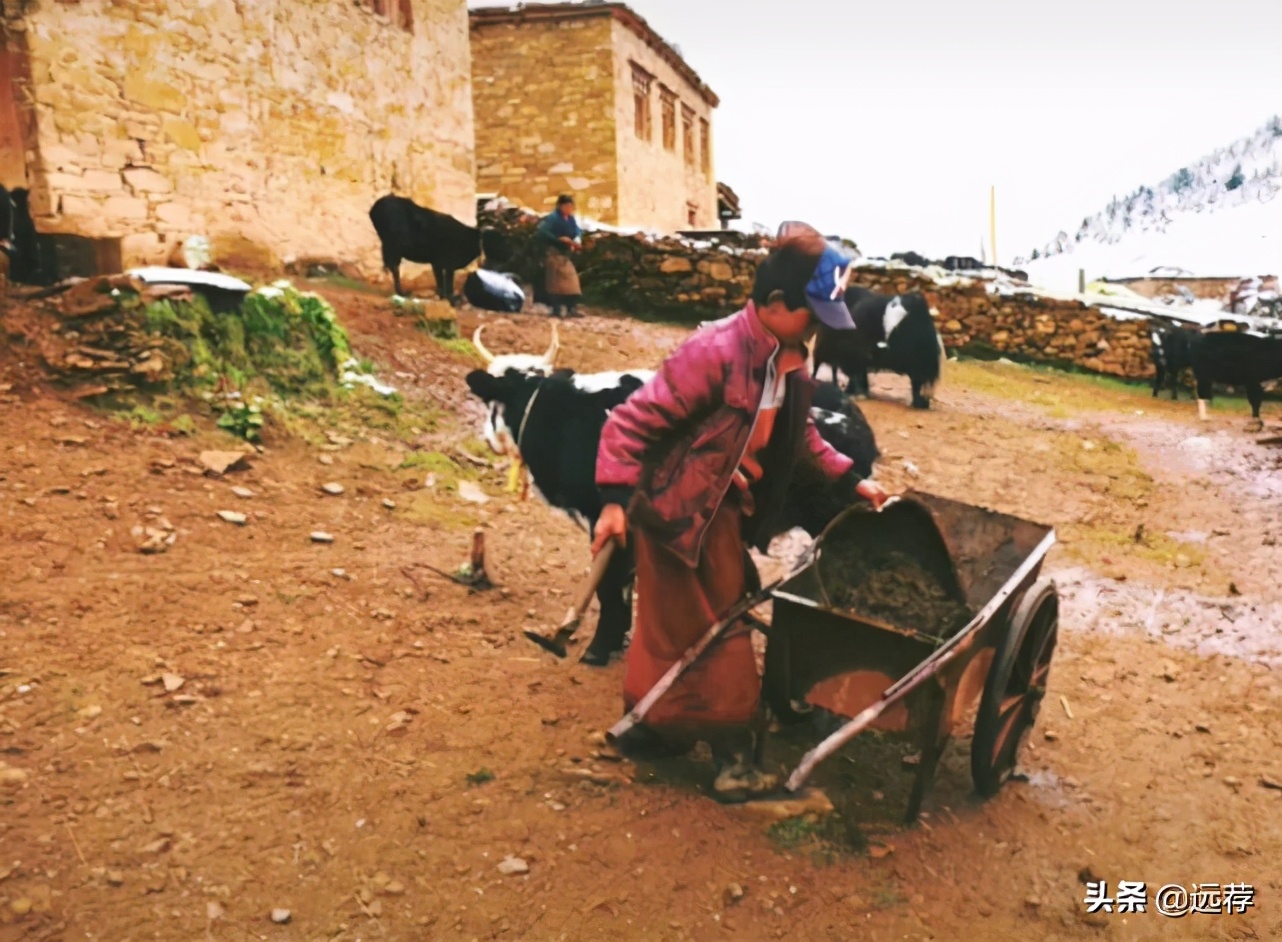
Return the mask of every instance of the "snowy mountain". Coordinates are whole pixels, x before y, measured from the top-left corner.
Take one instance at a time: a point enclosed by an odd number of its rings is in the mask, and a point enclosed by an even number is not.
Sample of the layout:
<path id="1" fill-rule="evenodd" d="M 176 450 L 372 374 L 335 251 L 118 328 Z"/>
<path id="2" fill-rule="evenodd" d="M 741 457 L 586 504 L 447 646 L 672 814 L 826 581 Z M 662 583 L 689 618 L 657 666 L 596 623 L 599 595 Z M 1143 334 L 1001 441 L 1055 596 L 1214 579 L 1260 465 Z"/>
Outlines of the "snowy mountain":
<path id="1" fill-rule="evenodd" d="M 1156 186 L 1142 186 L 1124 198 L 1114 198 L 1102 211 L 1085 219 L 1073 234 L 1061 231 L 1053 240 L 1015 263 L 1029 272 L 1030 280 L 1054 288 L 1074 288 L 1079 269 L 1085 269 L 1087 280 L 1141 276 L 1159 268 L 1163 273 L 1210 277 L 1278 274 L 1282 266 L 1282 118 L 1274 117 L 1256 132 L 1179 169 Z"/>

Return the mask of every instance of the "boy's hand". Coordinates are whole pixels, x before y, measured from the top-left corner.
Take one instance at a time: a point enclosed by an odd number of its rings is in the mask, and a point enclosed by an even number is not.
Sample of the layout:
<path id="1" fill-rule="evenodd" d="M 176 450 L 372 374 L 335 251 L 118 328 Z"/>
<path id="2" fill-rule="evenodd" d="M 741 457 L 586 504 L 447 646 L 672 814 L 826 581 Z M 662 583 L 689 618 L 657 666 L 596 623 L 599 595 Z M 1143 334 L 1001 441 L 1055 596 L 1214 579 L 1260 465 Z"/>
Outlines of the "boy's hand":
<path id="1" fill-rule="evenodd" d="M 879 509 L 887 501 L 889 496 L 881 486 L 870 479 L 866 479 L 859 482 L 855 490 L 858 495 L 871 503 L 875 509 Z"/>
<path id="2" fill-rule="evenodd" d="M 625 509 L 620 504 L 608 504 L 603 509 L 597 522 L 591 550 L 594 559 L 611 538 L 616 539 L 621 547 L 626 547 L 627 522 Z"/>

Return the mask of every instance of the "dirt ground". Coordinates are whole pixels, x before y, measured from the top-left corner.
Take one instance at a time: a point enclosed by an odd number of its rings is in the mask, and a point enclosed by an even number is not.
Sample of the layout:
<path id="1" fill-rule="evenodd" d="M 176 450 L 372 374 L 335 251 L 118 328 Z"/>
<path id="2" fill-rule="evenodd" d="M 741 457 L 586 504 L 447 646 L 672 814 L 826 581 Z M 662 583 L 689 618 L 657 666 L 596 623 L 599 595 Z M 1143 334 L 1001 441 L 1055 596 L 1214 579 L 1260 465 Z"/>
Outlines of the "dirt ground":
<path id="1" fill-rule="evenodd" d="M 599 670 L 549 659 L 519 634 L 556 625 L 589 564 L 585 534 L 535 499 L 523 503 L 503 491 L 504 466 L 476 446 L 481 414 L 461 379 L 474 365 L 464 345 L 434 342 L 369 292 L 320 284 L 351 332 L 354 348 L 407 397 L 407 413 L 378 427 L 317 411 L 290 433 L 273 426 L 246 469 L 209 477 L 195 461 L 202 450 L 237 444 L 198 414 L 195 437 L 75 402 L 45 383 L 19 335 L 0 338 L 0 940 L 713 940 L 1282 939 L 1282 673 L 1282 449 L 1264 444 L 1230 403 L 1199 424 L 1192 402 L 1156 402 L 1142 389 L 1000 363 L 952 363 L 932 412 L 907 410 L 907 380 L 883 376 L 865 408 L 884 454 L 877 476 L 892 491 L 915 487 L 1054 525 L 1060 539 L 1046 566 L 1062 592 L 1061 633 L 1044 708 L 1017 779 L 986 803 L 971 795 L 968 727 L 957 731 L 918 828 L 897 827 L 910 784 L 898 745 L 863 736 L 829 764 L 840 820 L 773 822 L 758 808 L 721 806 L 704 795 L 710 770 L 694 761 L 663 770 L 595 759 L 594 737 L 619 716 L 622 664 Z M 596 314 L 563 326 L 561 363 L 583 370 L 655 365 L 685 332 Z M 1153 911 L 1152 894 L 1163 884 L 1251 883 L 1255 904 L 1243 914 L 1166 918 Z M 1084 879 L 1148 882 L 1149 913 L 1087 915 Z M 496 590 L 473 595 L 424 567 L 458 568 L 478 525 L 485 528 Z M 493 352 L 546 347 L 546 319 L 485 315 Z M 165 553 L 139 553 L 134 527 L 167 528 L 177 537 Z M 223 521 L 217 511 L 245 513 L 244 527 Z M 464 309 L 467 334 L 482 316 Z"/>

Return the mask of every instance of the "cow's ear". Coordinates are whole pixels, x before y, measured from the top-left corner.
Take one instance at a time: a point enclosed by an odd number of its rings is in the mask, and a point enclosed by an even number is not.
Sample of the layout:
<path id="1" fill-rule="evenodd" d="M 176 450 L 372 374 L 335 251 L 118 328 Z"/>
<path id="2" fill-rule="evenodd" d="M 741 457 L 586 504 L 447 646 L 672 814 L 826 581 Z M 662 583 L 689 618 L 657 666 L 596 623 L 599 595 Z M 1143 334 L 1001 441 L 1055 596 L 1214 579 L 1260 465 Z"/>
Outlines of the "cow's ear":
<path id="1" fill-rule="evenodd" d="M 472 392 L 482 400 L 488 402 L 493 401 L 499 397 L 499 381 L 484 370 L 473 370 L 466 377 L 467 384 Z"/>

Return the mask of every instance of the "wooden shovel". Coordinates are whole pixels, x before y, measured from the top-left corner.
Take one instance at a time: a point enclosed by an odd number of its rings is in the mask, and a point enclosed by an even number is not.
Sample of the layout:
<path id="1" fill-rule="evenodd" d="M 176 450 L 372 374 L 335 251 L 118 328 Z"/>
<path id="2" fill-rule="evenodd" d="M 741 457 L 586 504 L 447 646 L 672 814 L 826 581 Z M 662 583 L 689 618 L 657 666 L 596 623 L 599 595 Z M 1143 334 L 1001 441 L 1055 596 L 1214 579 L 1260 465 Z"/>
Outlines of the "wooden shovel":
<path id="1" fill-rule="evenodd" d="M 594 559 L 589 575 L 582 588 L 578 602 L 568 611 L 564 621 L 550 638 L 529 630 L 524 632 L 526 637 L 547 651 L 562 659 L 567 656 L 567 644 L 573 637 L 579 628 L 581 620 L 598 588 L 618 546 L 617 541 L 611 539 Z"/>

